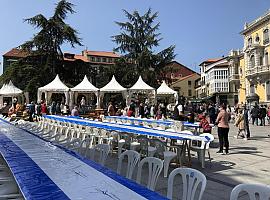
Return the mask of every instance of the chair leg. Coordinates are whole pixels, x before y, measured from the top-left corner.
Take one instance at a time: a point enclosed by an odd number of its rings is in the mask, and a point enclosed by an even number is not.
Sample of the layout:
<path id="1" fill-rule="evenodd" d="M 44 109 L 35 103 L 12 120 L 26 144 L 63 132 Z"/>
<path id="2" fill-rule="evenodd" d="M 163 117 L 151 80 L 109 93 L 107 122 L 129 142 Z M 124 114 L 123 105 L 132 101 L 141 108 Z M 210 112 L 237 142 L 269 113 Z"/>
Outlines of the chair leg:
<path id="1" fill-rule="evenodd" d="M 202 167 L 203 168 L 205 168 L 205 151 L 204 150 L 200 152 L 201 161 Z"/>
<path id="2" fill-rule="evenodd" d="M 207 152 L 208 150 L 208 155 L 210 163 L 211 163 L 211 161 L 210 152 L 208 148 Z"/>
<path id="3" fill-rule="evenodd" d="M 164 160 L 164 177 L 167 177 L 168 173 L 168 171 L 169 165 L 171 161 L 174 157 L 165 157 Z"/>
<path id="4" fill-rule="evenodd" d="M 125 143 L 119 143 L 118 146 L 118 157 L 119 159 L 121 152 L 122 154 L 122 149 Z"/>

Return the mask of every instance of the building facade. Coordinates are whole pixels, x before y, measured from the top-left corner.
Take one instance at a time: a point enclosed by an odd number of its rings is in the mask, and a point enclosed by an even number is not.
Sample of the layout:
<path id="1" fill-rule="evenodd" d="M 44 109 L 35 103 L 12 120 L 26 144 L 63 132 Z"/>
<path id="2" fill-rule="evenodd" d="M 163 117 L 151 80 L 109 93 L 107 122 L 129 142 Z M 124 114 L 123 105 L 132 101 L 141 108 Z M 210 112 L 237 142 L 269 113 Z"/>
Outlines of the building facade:
<path id="1" fill-rule="evenodd" d="M 257 101 L 261 103 L 270 103 L 270 53 L 270 40 L 269 42 L 270 34 L 270 10 L 257 19 L 251 22 L 244 25 L 244 30 L 240 33 L 243 35 L 244 39 L 243 55 L 239 61 L 240 82 L 239 95 L 239 102 L 244 102 L 251 103 Z"/>
<path id="2" fill-rule="evenodd" d="M 4 54 L 3 57 L 3 74 L 9 66 L 13 63 L 18 61 L 19 59 L 24 58 L 28 56 L 28 53 L 17 48 L 14 48 Z"/>
<path id="3" fill-rule="evenodd" d="M 166 79 L 171 81 L 171 83 L 172 83 L 182 78 L 193 74 L 196 73 L 196 72 L 187 67 L 180 63 L 176 61 L 172 61 L 167 64 L 165 68 L 166 68 L 166 72 L 165 77 L 168 78 Z"/>
<path id="4" fill-rule="evenodd" d="M 176 81 L 171 84 L 170 87 L 171 88 L 176 91 L 177 91 L 180 98 L 184 98 L 183 97 L 188 100 L 195 99 L 196 97 L 195 83 L 200 77 L 201 76 L 197 73 L 194 73 L 187 76 L 180 78 Z"/>
<path id="5" fill-rule="evenodd" d="M 229 83 L 229 66 L 228 57 L 223 57 L 225 58 L 215 59 L 209 59 L 205 61 L 204 61 L 200 64 L 201 68 L 201 98 L 210 100 L 211 101 L 215 103 L 226 103 L 232 105 L 233 105 L 238 102 L 238 92 L 237 88 L 235 88 L 230 84 Z"/>

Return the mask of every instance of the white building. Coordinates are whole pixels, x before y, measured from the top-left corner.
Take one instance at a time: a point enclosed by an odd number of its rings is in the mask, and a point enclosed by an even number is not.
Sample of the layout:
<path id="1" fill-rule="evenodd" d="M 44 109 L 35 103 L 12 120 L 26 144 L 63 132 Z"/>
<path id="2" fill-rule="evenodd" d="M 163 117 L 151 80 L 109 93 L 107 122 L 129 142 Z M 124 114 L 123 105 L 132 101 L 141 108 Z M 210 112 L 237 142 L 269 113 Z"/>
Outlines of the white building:
<path id="1" fill-rule="evenodd" d="M 237 101 L 235 98 L 234 94 L 230 94 L 229 75 L 229 64 L 227 58 L 227 57 L 223 58 L 215 59 L 210 59 L 205 61 L 200 64 L 201 68 L 201 88 L 202 92 L 201 97 L 203 98 L 207 98 L 213 102 L 216 103 L 227 103 L 231 105 L 234 105 Z"/>

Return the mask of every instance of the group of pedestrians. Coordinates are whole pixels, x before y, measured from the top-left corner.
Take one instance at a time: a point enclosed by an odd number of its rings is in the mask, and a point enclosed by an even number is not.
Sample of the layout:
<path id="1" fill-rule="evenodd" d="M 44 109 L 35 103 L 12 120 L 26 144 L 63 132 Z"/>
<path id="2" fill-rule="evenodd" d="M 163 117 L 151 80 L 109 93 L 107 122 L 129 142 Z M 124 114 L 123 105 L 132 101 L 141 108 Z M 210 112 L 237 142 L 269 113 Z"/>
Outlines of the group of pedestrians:
<path id="1" fill-rule="evenodd" d="M 259 107 L 256 103 L 255 105 L 251 110 L 250 112 L 253 126 L 255 123 L 258 127 L 259 123 L 259 119 L 260 121 L 260 126 L 265 126 L 265 119 L 268 114 L 268 119 L 270 116 L 270 110 L 267 111 L 267 107 L 266 105 L 262 105 Z"/>

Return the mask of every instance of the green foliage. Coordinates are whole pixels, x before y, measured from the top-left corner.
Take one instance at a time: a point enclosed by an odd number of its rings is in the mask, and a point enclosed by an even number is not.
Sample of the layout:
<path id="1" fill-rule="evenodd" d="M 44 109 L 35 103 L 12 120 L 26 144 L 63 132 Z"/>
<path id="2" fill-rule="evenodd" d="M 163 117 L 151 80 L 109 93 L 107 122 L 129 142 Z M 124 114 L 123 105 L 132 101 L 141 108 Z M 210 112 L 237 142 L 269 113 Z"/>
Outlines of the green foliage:
<path id="1" fill-rule="evenodd" d="M 76 45 L 81 45 L 81 39 L 77 36 L 78 32 L 69 25 L 64 22 L 68 13 L 72 14 L 76 11 L 73 10 L 73 5 L 65 0 L 60 0 L 56 6 L 55 11 L 52 17 L 47 18 L 41 14 L 39 14 L 31 18 L 23 20 L 28 23 L 40 31 L 34 35 L 32 39 L 21 45 L 22 50 L 27 50 L 30 56 L 24 58 L 10 66 L 0 78 L 0 82 L 7 82 L 11 79 L 15 85 L 21 89 L 30 93 L 30 99 L 32 100 L 36 99 L 37 90 L 38 88 L 47 84 L 54 78 L 57 73 L 62 77 L 67 78 L 63 80 L 69 80 L 69 77 L 75 74 L 66 71 L 63 65 L 63 55 L 61 49 L 61 44 L 68 43 L 73 47 Z M 71 79 L 72 84 L 76 82 L 76 80 Z M 80 70 L 84 68 L 80 66 Z"/>
<path id="2" fill-rule="evenodd" d="M 113 41 L 117 44 L 117 47 L 113 50 L 123 53 L 126 60 L 125 67 L 123 63 L 117 63 L 116 68 L 121 71 L 126 70 L 126 76 L 128 77 L 125 81 L 125 75 L 120 76 L 124 78 L 123 83 L 128 80 L 132 82 L 137 79 L 139 75 L 142 75 L 148 83 L 155 87 L 158 83 L 163 77 L 160 76 L 161 72 L 164 68 L 168 62 L 172 61 L 175 57 L 174 50 L 175 46 L 170 46 L 162 51 L 155 53 L 154 48 L 159 46 L 159 43 L 162 39 L 157 31 L 159 30 L 160 23 L 155 23 L 155 21 L 158 16 L 158 12 L 152 13 L 150 8 L 144 15 L 140 15 L 137 11 L 130 13 L 124 9 L 124 14 L 126 15 L 128 22 L 115 22 L 120 27 L 121 33 L 112 37 Z M 132 63 L 129 62 L 132 60 Z"/>

